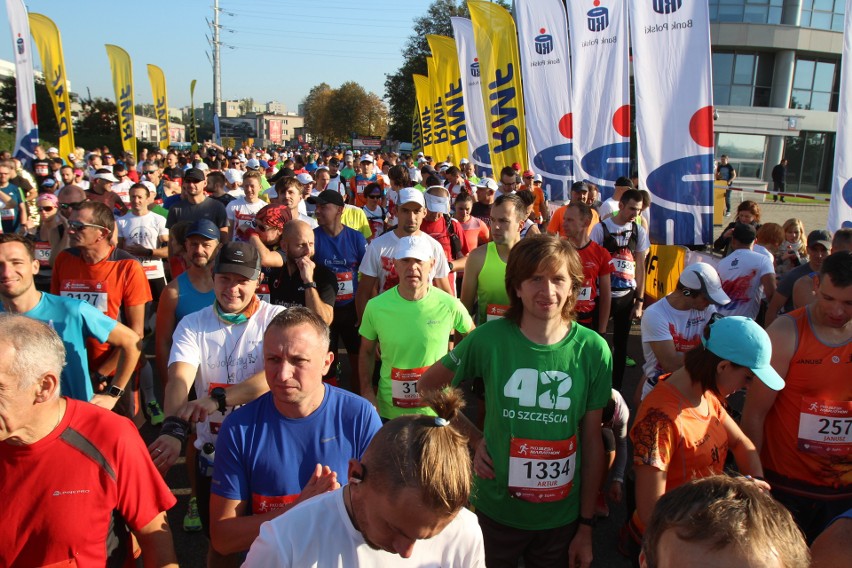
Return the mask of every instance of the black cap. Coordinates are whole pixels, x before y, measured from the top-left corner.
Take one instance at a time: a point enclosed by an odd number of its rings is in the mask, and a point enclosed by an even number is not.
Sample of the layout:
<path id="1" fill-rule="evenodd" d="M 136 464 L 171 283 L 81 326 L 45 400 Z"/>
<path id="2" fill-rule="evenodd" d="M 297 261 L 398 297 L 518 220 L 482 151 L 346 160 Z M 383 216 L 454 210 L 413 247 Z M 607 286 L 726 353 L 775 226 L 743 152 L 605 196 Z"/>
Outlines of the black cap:
<path id="1" fill-rule="evenodd" d="M 627 187 L 634 190 L 634 186 L 631 180 L 627 177 L 621 176 L 616 180 L 614 185 L 617 187 Z"/>
<path id="2" fill-rule="evenodd" d="M 732 238 L 743 244 L 750 244 L 754 242 L 756 237 L 756 228 L 751 224 L 741 223 L 737 223 L 734 228 L 732 234 Z"/>
<path id="3" fill-rule="evenodd" d="M 261 261 L 258 251 L 255 246 L 250 243 L 231 241 L 222 246 L 217 257 L 214 269 L 214 274 L 227 273 L 235 273 L 245 277 L 251 280 L 256 280 L 260 277 Z"/>
<path id="4" fill-rule="evenodd" d="M 195 168 L 191 168 L 186 171 L 184 178 L 185 181 L 194 182 L 198 182 L 205 181 L 206 177 L 204 173 L 201 169 Z"/>
<path id="5" fill-rule="evenodd" d="M 310 204 L 315 205 L 331 204 L 339 206 L 344 206 L 344 202 L 343 198 L 339 192 L 332 190 L 325 190 L 318 194 L 319 195 L 309 197 L 306 201 Z"/>

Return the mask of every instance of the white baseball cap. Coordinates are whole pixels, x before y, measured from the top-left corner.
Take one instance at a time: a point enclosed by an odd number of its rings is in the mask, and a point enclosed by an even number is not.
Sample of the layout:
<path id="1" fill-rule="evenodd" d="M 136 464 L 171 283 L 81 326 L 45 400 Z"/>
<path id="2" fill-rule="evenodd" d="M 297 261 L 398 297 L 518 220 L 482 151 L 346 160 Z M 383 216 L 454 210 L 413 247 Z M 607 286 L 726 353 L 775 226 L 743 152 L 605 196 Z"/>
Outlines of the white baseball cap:
<path id="1" fill-rule="evenodd" d="M 305 185 L 314 181 L 314 178 L 309 174 L 304 172 L 299 174 L 296 177 L 298 182 L 301 184 Z"/>
<path id="2" fill-rule="evenodd" d="M 374 163 L 374 161 L 373 157 L 369 154 L 365 154 L 360 158 L 360 162 L 367 162 Z"/>
<path id="3" fill-rule="evenodd" d="M 258 160 L 254 158 L 250 158 L 246 163 L 246 167 L 249 169 L 258 169 L 260 168 L 260 164 Z"/>
<path id="4" fill-rule="evenodd" d="M 241 183 L 243 179 L 243 174 L 241 170 L 235 169 L 229 169 L 225 171 L 225 176 L 227 181 L 232 184 L 237 183 Z"/>
<path id="5" fill-rule="evenodd" d="M 709 300 L 718 305 L 726 305 L 731 301 L 727 294 L 723 291 L 720 278 L 714 267 L 706 263 L 699 262 L 685 267 L 679 278 L 679 282 L 688 289 L 699 291 L 707 296 Z"/>
<path id="6" fill-rule="evenodd" d="M 423 193 L 417 189 L 412 187 L 406 188 L 399 191 L 397 202 L 399 206 L 412 202 L 416 203 L 425 208 L 426 207 Z"/>
<path id="7" fill-rule="evenodd" d="M 479 182 L 476 186 L 478 188 L 482 188 L 490 190 L 496 192 L 498 189 L 498 185 L 496 181 L 490 178 L 481 178 Z"/>
<path id="8" fill-rule="evenodd" d="M 460 165 L 464 165 L 470 162 L 469 161 L 467 158 L 461 158 L 459 162 Z"/>
<path id="9" fill-rule="evenodd" d="M 432 248 L 424 235 L 417 236 L 407 236 L 400 238 L 394 250 L 393 257 L 395 259 L 414 258 L 422 261 L 431 260 L 434 255 Z"/>

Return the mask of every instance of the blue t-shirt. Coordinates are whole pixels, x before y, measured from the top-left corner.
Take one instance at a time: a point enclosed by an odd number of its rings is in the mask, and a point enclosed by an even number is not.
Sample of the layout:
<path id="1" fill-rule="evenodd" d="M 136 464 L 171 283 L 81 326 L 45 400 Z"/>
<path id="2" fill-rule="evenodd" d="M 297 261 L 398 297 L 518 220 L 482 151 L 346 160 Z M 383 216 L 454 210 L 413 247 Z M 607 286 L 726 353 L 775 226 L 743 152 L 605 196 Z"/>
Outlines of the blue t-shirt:
<path id="1" fill-rule="evenodd" d="M 88 360 L 85 339 L 92 338 L 101 343 L 105 343 L 118 322 L 104 314 L 87 302 L 67 297 L 62 297 L 43 292 L 41 299 L 33 309 L 21 315 L 46 323 L 57 332 L 65 345 L 66 353 L 66 364 L 61 375 L 61 393 L 70 398 L 89 402 L 94 393 L 89 373 Z M 0 304 L 0 312 L 4 310 Z"/>
<path id="2" fill-rule="evenodd" d="M 347 483 L 348 459 L 360 459 L 375 434 L 381 426 L 381 421 L 373 406 L 364 399 L 349 392 L 329 385 L 324 385 L 325 395 L 319 408 L 307 417 L 299 419 L 287 419 L 275 407 L 272 393 L 265 394 L 226 417 L 218 434 L 212 483 L 212 492 L 227 499 L 246 501 L 254 515 L 281 507 L 295 500 L 313 473 L 317 464 L 327 465 L 336 473 L 341 484 Z"/>
<path id="3" fill-rule="evenodd" d="M 175 308 L 175 313 L 176 323 L 179 323 L 185 316 L 212 305 L 215 300 L 215 294 L 212 289 L 205 293 L 201 293 L 194 287 L 189 279 L 188 273 L 184 272 L 177 277 L 178 285 L 178 301 Z"/>
<path id="4" fill-rule="evenodd" d="M 8 184 L 5 188 L 0 188 L 0 190 L 13 198 L 14 203 L 7 208 L 5 205 L 0 205 L 2 224 L 3 233 L 12 233 L 16 231 L 20 223 L 20 210 L 19 206 L 23 201 L 22 191 L 16 186 L 12 184 Z"/>
<path id="5" fill-rule="evenodd" d="M 315 240 L 315 250 L 314 259 L 316 263 L 324 266 L 335 273 L 338 283 L 338 290 L 335 307 L 343 306 L 351 303 L 357 290 L 358 280 L 358 269 L 366 251 L 367 243 L 363 234 L 353 229 L 344 226 L 343 231 L 335 237 L 331 237 L 320 227 L 314 228 Z"/>

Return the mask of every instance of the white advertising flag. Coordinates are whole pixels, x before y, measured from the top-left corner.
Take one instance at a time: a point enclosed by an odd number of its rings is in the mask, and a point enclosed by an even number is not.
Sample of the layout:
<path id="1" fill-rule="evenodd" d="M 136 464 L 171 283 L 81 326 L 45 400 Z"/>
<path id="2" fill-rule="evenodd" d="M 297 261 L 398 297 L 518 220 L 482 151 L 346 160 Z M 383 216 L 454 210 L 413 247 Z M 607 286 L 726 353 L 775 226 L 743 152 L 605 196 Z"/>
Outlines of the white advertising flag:
<path id="1" fill-rule="evenodd" d="M 852 112 L 847 104 L 839 104 L 837 118 L 837 133 L 830 205 L 827 228 L 833 232 L 844 227 L 852 227 L 852 155 Z M 841 73 L 839 101 L 848 101 L 852 94 L 852 39 L 852 0 L 847 0 L 846 5 L 842 56 L 840 61 Z"/>
<path id="2" fill-rule="evenodd" d="M 574 178 L 573 167 L 570 65 L 568 31 L 565 8 L 561 0 L 514 0 L 514 15 L 517 27 L 526 112 L 527 148 L 532 164 L 532 170 L 543 177 L 542 186 L 548 198 L 554 200 L 568 199 L 570 186 Z"/>
<path id="3" fill-rule="evenodd" d="M 659 244 L 693 245 L 711 242 L 713 229 L 712 208 L 714 146 L 709 12 L 707 2 L 688 0 L 631 0 L 630 14 L 635 92 L 638 166 L 641 186 L 649 190 L 652 198 L 650 232 L 652 242 Z"/>
<path id="4" fill-rule="evenodd" d="M 458 56 L 462 82 L 462 90 L 467 130 L 468 146 L 470 154 L 470 159 L 478 176 L 493 176 L 488 143 L 488 132 L 480 82 L 479 62 L 477 56 L 471 19 L 452 16 L 451 20 Z"/>
<path id="5" fill-rule="evenodd" d="M 574 176 L 576 180 L 593 182 L 601 189 L 602 199 L 610 198 L 614 191 L 614 182 L 620 177 L 630 175 L 630 110 L 628 65 L 628 25 L 626 0 L 579 0 L 567 2 L 572 54 L 572 87 Z"/>
<path id="6" fill-rule="evenodd" d="M 39 143 L 37 120 L 33 65 L 33 52 L 31 48 L 30 30 L 28 16 L 23 0 L 6 0 L 7 14 L 11 31 L 14 52 L 17 94 L 17 122 L 16 143 L 14 155 L 26 165 L 34 157 L 34 148 Z"/>

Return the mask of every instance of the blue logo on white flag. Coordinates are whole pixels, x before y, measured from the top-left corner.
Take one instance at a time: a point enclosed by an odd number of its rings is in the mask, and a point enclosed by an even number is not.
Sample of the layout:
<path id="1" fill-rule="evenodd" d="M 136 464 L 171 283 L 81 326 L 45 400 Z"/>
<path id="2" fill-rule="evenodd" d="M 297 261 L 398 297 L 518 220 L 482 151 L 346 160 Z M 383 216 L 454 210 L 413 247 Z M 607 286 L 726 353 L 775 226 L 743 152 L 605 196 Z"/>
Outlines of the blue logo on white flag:
<path id="1" fill-rule="evenodd" d="M 609 18 L 608 9 L 605 7 L 595 7 L 587 12 L 587 26 L 590 32 L 599 32 L 605 30 L 609 25 Z"/>
<path id="2" fill-rule="evenodd" d="M 541 30 L 541 35 L 536 36 L 534 41 L 536 53 L 543 55 L 548 54 L 553 51 L 553 39 L 552 35 L 545 33 L 545 29 L 543 27 Z"/>
<path id="3" fill-rule="evenodd" d="M 653 10 L 660 14 L 671 14 L 677 11 L 682 5 L 682 0 L 652 0 Z"/>
<path id="4" fill-rule="evenodd" d="M 470 73 L 472 77 L 480 77 L 480 66 L 477 60 L 475 60 L 470 66 Z"/>

